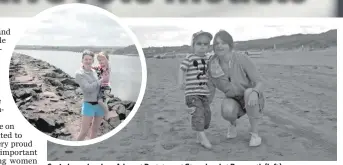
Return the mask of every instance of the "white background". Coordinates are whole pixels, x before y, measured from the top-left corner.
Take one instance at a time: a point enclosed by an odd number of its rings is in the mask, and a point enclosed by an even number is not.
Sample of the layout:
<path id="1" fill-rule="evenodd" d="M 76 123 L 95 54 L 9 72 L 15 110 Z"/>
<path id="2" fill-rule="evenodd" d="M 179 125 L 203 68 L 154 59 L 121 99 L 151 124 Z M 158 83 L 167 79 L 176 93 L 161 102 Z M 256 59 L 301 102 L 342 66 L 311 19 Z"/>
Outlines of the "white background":
<path id="1" fill-rule="evenodd" d="M 187 3 L 183 4 L 177 2 L 180 0 L 175 0 L 177 3 L 171 4 L 165 3 L 165 0 L 150 0 L 154 2 L 146 5 L 144 5 L 135 2 L 139 0 L 131 0 L 133 3 L 126 4 L 121 2 L 121 0 L 112 0 L 110 4 L 103 5 L 100 0 L 86 0 L 88 4 L 97 5 L 108 10 L 119 17 L 241 17 L 243 16 L 258 17 L 331 17 L 336 15 L 336 5 L 337 0 L 305 0 L 306 2 L 300 5 L 293 3 L 281 4 L 277 2 L 279 0 L 272 0 L 272 3 L 267 5 L 261 5 L 254 0 L 250 0 L 251 3 L 240 5 L 235 5 L 230 2 L 230 0 L 223 0 L 219 3 L 213 4 L 208 3 L 207 0 L 202 0 L 202 3 L 198 4 Z M 30 4 L 27 0 L 22 0 L 22 3 L 16 3 L 0 4 L 0 17 L 30 17 L 37 14 L 43 10 L 56 5 L 51 3 L 47 0 L 38 0 L 38 2 L 34 4 Z M 74 3 L 78 0 L 64 0 L 65 3 Z"/>
<path id="2" fill-rule="evenodd" d="M 28 25 L 29 21 L 28 19 L 12 18 L 2 18 L 0 21 L 0 29 L 4 29 L 11 28 L 12 36 L 4 36 L 7 40 L 7 44 L 0 44 L 0 47 L 4 50 L 0 51 L 1 58 L 0 63 L 0 79 L 3 81 L 0 81 L 0 88 L 1 107 L 6 110 L 0 113 L 0 120 L 1 124 L 14 124 L 16 128 L 15 131 L 23 134 L 23 138 L 19 141 L 28 141 L 34 139 L 34 146 L 38 151 L 38 158 L 40 162 L 37 164 L 45 164 L 46 158 L 46 137 L 27 122 L 16 106 L 12 97 L 9 85 L 8 70 L 12 51 L 21 34 L 24 32 L 26 25 Z M 343 84 L 341 74 L 343 71 L 340 63 L 343 57 L 339 57 L 343 54 L 341 46 L 343 44 L 340 39 L 343 34 L 341 29 L 343 28 L 343 19 L 334 19 L 277 19 L 270 21 L 283 22 L 286 24 L 295 24 L 306 21 L 309 22 L 320 22 L 324 24 L 331 24 L 338 28 L 338 54 L 337 58 L 338 66 L 338 73 L 337 74 L 338 78 L 337 87 L 338 93 L 337 97 L 338 113 L 338 118 L 341 118 L 342 103 L 339 101 L 342 97 L 342 92 L 340 84 Z M 338 140 L 337 144 L 338 146 L 338 153 L 337 157 L 339 162 L 280 162 L 284 165 L 302 164 L 315 165 L 319 165 L 341 164 L 343 163 L 340 156 L 341 147 L 340 146 L 341 142 Z M 149 164 L 183 164 L 186 162 L 153 162 L 149 162 Z M 341 120 L 338 120 L 338 128 L 337 139 L 342 139 L 341 123 Z M 250 165 L 261 163 L 266 163 L 264 162 L 233 162 L 237 165 L 243 164 Z M 224 164 L 224 162 L 192 162 L 192 164 L 217 164 L 221 163 Z M 77 164 L 86 164 L 89 162 L 65 162 L 64 164 L 76 165 Z M 146 162 L 127 162 L 124 164 L 141 164 Z M 94 162 L 88 163 L 93 164 L 112 164 L 114 163 L 104 162 L 98 163 Z M 62 163 L 60 162 L 51 162 L 52 165 Z M 252 22 L 259 22 L 261 21 L 251 19 Z M 274 165 L 275 162 L 268 162 Z"/>

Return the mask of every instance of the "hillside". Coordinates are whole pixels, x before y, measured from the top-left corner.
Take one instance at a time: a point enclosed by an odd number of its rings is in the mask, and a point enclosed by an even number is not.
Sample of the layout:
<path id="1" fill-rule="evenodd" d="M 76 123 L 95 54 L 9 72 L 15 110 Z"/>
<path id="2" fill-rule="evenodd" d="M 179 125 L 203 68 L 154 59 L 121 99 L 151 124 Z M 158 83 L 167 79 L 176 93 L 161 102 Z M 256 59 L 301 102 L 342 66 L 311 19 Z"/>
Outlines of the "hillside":
<path id="1" fill-rule="evenodd" d="M 106 46 L 49 46 L 31 45 L 17 45 L 15 48 L 15 49 L 20 50 L 22 49 L 27 50 L 47 50 L 62 51 L 66 51 L 81 52 L 85 50 L 90 50 L 95 52 L 106 51 L 112 54 L 117 50 L 125 47 L 115 46 L 110 46 L 112 47 Z"/>
<path id="2" fill-rule="evenodd" d="M 281 36 L 264 39 L 260 39 L 245 41 L 239 41 L 235 43 L 235 49 L 239 51 L 262 49 L 266 50 L 273 49 L 275 44 L 276 49 L 282 49 L 284 50 L 300 48 L 304 45 L 304 48 L 317 49 L 325 48 L 335 46 L 337 46 L 337 30 L 335 29 L 323 33 L 317 34 L 297 34 L 286 36 Z M 143 48 L 144 53 L 146 57 L 151 57 L 155 55 L 162 54 L 169 52 L 182 53 L 190 53 L 190 45 L 184 45 L 182 46 L 160 47 L 151 47 Z M 137 50 L 135 46 L 131 44 L 131 46 L 116 50 L 114 54 L 132 54 L 136 53 L 137 55 Z M 211 49 L 212 52 L 212 46 Z"/>
<path id="3" fill-rule="evenodd" d="M 325 48 L 338 45 L 337 44 L 337 30 L 335 29 L 336 30 L 331 30 L 324 33 L 316 34 L 297 34 L 286 36 L 280 36 L 266 39 L 262 39 L 252 40 L 248 41 L 236 42 L 236 49 L 239 50 L 260 49 L 273 49 L 275 43 L 276 49 L 291 49 L 298 48 L 302 47 L 302 45 L 306 48 Z"/>

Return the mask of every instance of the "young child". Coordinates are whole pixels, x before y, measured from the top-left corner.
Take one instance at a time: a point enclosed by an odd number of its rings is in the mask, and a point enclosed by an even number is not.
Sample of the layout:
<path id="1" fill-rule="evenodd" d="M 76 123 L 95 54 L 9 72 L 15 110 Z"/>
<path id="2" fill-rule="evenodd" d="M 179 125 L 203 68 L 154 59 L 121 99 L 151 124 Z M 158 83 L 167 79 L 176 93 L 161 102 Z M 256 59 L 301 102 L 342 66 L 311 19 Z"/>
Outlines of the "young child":
<path id="1" fill-rule="evenodd" d="M 187 56 L 182 62 L 180 66 L 179 77 L 179 82 L 180 88 L 185 89 L 185 95 L 186 105 L 190 108 L 195 106 L 195 110 L 191 113 L 191 121 L 192 129 L 197 132 L 197 140 L 200 144 L 209 149 L 212 147 L 204 132 L 204 130 L 208 129 L 210 124 L 211 116 L 211 112 L 208 99 L 209 91 L 207 84 L 209 78 L 206 76 L 207 64 L 209 59 L 209 55 L 205 54 L 210 50 L 210 43 L 213 37 L 210 33 L 202 31 L 194 33 L 192 37 L 192 47 L 193 53 Z"/>
<path id="2" fill-rule="evenodd" d="M 110 82 L 109 81 L 107 82 L 103 82 L 101 85 L 98 97 L 98 103 L 103 107 L 105 114 L 105 119 L 108 119 L 109 115 L 108 117 L 109 112 L 107 104 L 109 96 L 111 92 Z M 95 69 L 95 70 L 99 79 L 104 75 L 110 75 L 111 69 L 110 71 L 109 62 L 109 55 L 104 52 L 100 52 L 97 56 L 97 61 L 98 59 L 99 66 L 95 67 L 92 68 Z"/>

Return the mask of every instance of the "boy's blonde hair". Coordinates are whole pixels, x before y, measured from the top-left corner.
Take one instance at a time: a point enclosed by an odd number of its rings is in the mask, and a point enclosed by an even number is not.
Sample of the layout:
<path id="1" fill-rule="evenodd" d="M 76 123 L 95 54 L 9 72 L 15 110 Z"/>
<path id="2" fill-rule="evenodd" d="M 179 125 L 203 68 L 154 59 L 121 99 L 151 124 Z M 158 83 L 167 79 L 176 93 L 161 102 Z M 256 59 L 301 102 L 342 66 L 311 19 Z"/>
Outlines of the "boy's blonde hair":
<path id="1" fill-rule="evenodd" d="M 97 55 L 97 57 L 102 57 L 100 56 L 105 57 L 106 57 L 106 58 L 109 62 L 109 56 L 107 52 L 103 51 L 99 52 Z"/>

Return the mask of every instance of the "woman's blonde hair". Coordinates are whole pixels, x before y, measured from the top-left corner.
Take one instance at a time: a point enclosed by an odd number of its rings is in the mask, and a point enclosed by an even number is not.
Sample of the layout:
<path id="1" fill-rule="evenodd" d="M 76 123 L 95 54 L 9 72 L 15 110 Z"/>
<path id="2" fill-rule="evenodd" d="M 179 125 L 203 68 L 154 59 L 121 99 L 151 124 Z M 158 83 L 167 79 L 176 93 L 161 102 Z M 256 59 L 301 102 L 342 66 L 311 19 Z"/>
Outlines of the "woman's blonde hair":
<path id="1" fill-rule="evenodd" d="M 109 56 L 107 52 L 103 51 L 102 51 L 98 53 L 97 56 L 97 57 L 101 56 L 106 57 L 106 58 L 109 62 Z"/>

